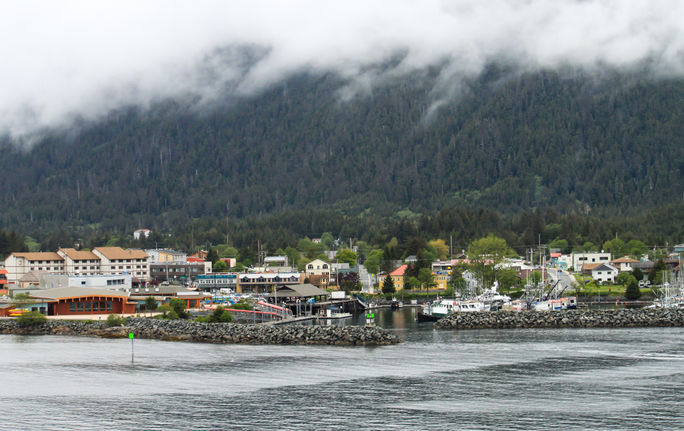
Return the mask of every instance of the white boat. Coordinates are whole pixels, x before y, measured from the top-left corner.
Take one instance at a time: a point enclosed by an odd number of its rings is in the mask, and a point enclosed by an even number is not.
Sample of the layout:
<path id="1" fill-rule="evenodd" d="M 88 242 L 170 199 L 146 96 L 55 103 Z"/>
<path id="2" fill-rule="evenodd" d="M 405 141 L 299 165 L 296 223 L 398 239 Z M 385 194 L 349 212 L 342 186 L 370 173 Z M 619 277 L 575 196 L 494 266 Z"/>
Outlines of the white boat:
<path id="1" fill-rule="evenodd" d="M 483 302 L 476 300 L 468 300 L 444 299 L 443 300 L 429 303 L 423 306 L 423 311 L 418 314 L 418 321 L 434 321 L 453 313 L 464 312 L 474 312 L 485 311 L 485 305 Z"/>
<path id="2" fill-rule="evenodd" d="M 551 300 L 539 301 L 535 302 L 532 306 L 533 311 L 554 311 L 572 309 L 577 309 L 577 302 L 576 297 L 565 297 Z"/>

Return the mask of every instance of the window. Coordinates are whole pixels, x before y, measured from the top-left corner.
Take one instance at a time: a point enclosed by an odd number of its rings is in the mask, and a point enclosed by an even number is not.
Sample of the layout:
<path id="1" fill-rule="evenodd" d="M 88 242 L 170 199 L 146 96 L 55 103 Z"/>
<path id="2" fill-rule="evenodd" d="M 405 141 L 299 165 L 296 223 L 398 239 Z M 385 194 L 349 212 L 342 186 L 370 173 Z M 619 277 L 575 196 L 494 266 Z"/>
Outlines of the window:
<path id="1" fill-rule="evenodd" d="M 71 302 L 69 305 L 69 311 L 72 312 L 76 312 L 76 305 L 78 305 L 74 302 Z"/>
<path id="2" fill-rule="evenodd" d="M 81 285 L 85 285 L 86 283 L 86 281 L 81 281 Z"/>

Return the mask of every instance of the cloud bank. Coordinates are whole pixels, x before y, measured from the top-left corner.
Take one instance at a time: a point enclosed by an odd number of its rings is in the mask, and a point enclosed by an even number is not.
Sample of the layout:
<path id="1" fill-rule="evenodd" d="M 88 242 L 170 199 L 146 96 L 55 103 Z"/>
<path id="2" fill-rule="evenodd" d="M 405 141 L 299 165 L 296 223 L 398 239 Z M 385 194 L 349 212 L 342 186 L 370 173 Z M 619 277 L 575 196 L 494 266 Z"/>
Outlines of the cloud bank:
<path id="1" fill-rule="evenodd" d="M 96 118 L 112 109 L 129 104 L 144 106 L 167 97 L 197 96 L 206 98 L 226 86 L 239 95 L 249 95 L 298 71 L 333 72 L 362 83 L 370 68 L 400 55 L 401 61 L 391 73 L 408 74 L 432 65 L 444 65 L 445 79 L 477 75 L 487 63 L 501 59 L 528 70 L 569 66 L 587 69 L 649 67 L 656 75 L 684 76 L 684 0 L 420 0 L 355 0 L 227 1 L 217 0 L 173 1 L 169 0 L 53 1 L 12 0 L 0 5 L 0 131 L 19 138 L 42 128 L 67 125 L 75 117 Z"/>

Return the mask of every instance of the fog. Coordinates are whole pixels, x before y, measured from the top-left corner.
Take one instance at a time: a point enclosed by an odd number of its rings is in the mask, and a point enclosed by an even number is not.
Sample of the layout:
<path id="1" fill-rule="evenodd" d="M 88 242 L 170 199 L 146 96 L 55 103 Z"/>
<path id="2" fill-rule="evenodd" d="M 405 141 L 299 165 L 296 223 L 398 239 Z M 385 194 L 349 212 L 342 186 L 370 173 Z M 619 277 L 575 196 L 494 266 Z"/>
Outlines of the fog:
<path id="1" fill-rule="evenodd" d="M 502 60 L 523 70 L 572 66 L 591 72 L 609 68 L 627 69 L 646 68 L 657 78 L 684 75 L 684 0 L 528 0 L 314 1 L 151 1 L 10 1 L 0 3 L 0 131 L 15 137 L 29 136 L 46 127 L 68 126 L 75 117 L 95 118 L 117 107 L 132 104 L 144 107 L 164 98 L 193 96 L 194 100 L 209 100 L 223 88 L 246 97 L 299 71 L 334 72 L 354 83 L 349 88 L 365 88 L 388 74 L 399 77 L 433 65 L 443 65 L 442 82 L 452 86 L 465 77 L 477 75 L 487 63 Z M 373 66 L 398 58 L 390 72 L 374 73 Z"/>

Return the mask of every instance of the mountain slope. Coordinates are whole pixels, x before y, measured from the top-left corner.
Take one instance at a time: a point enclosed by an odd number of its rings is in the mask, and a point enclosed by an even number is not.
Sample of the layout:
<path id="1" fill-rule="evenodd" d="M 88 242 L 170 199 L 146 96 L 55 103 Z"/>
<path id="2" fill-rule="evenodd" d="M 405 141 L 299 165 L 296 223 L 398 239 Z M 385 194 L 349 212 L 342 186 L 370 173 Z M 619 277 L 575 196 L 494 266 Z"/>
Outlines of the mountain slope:
<path id="1" fill-rule="evenodd" d="M 465 83 L 459 93 L 435 110 L 437 73 L 378 83 L 371 91 L 344 101 L 340 97 L 347 84 L 334 76 L 299 75 L 253 98 L 224 98 L 215 104 L 198 107 L 187 101 L 166 101 L 146 110 L 132 108 L 115 112 L 95 123 L 83 122 L 67 132 L 54 132 L 26 153 L 3 143 L 4 168 L 0 174 L 4 207 L 0 217 L 3 225 L 29 229 L 97 224 L 114 229 L 137 225 L 168 227 L 199 217 L 246 217 L 305 207 L 331 207 L 349 214 L 370 208 L 382 214 L 403 208 L 431 212 L 449 206 L 487 206 L 509 213 L 536 207 L 606 211 L 619 214 L 681 201 L 684 172 L 684 80 L 646 80 L 636 76 L 615 74 L 602 81 L 578 74 L 570 77 L 549 71 L 509 77 L 495 67 L 478 78 Z"/>

